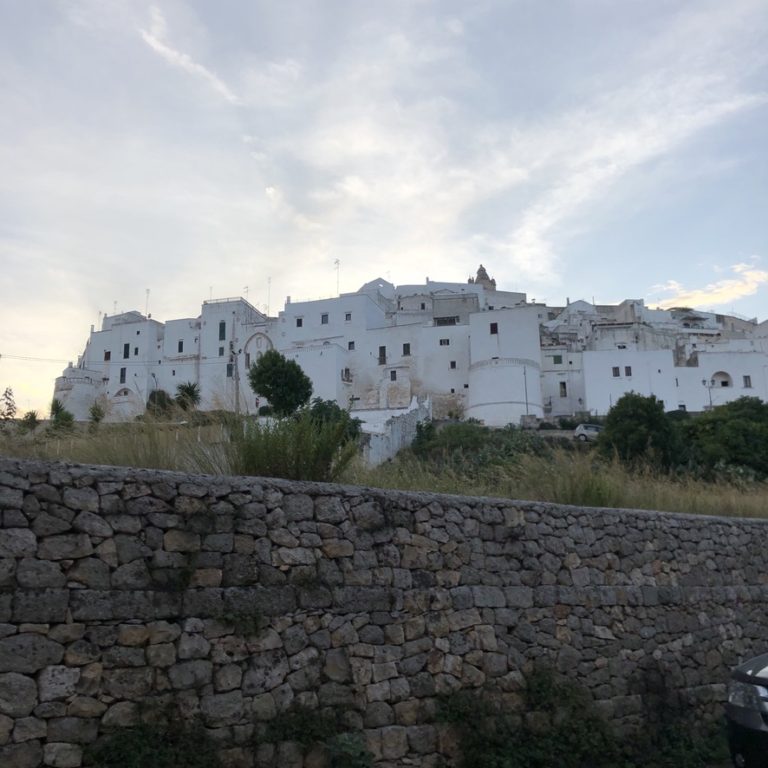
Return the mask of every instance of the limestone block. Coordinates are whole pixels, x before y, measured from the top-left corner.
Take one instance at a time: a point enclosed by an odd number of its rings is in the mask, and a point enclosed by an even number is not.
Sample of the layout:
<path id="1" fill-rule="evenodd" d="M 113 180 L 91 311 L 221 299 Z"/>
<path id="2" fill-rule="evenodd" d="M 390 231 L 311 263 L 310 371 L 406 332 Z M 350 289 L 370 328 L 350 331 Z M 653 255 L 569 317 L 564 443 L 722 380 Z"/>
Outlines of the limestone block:
<path id="1" fill-rule="evenodd" d="M 47 638 L 35 633 L 21 633 L 0 640 L 0 670 L 10 672 L 33 673 L 49 665 L 60 662 L 64 654 L 64 647 L 60 644 L 52 641 Z"/>
<path id="2" fill-rule="evenodd" d="M 57 560 L 76 559 L 87 557 L 93 553 L 93 549 L 90 537 L 86 534 L 64 534 L 45 537 L 40 543 L 38 550 L 38 558 L 50 560 Z"/>
<path id="3" fill-rule="evenodd" d="M 72 523 L 72 527 L 81 532 L 102 538 L 106 538 L 112 536 L 113 532 L 112 526 L 99 515 L 95 514 L 91 511 L 84 511 L 75 517 Z"/>
<path id="4" fill-rule="evenodd" d="M 81 745 L 61 742 L 49 742 L 44 746 L 43 753 L 44 764 L 53 768 L 79 768 L 82 764 L 83 751 Z"/>
<path id="5" fill-rule="evenodd" d="M 208 684 L 212 682 L 212 672 L 213 666 L 210 661 L 198 660 L 180 662 L 169 668 L 168 673 L 169 678 L 173 687 L 177 689 L 187 689 L 196 688 Z"/>
<path id="6" fill-rule="evenodd" d="M 12 558 L 26 556 L 34 556 L 37 549 L 37 538 L 34 532 L 26 528 L 9 528 L 0 530 L 0 557 L 5 557 Z"/>
<path id="7" fill-rule="evenodd" d="M 18 673 L 11 672 L 0 675 L 0 713 L 13 717 L 23 717 L 30 714 L 38 702 L 37 685 L 33 679 Z"/>
<path id="8" fill-rule="evenodd" d="M 43 752 L 38 740 L 34 740 L 16 744 L 8 744 L 0 749 L 0 765 L 4 768 L 39 768 L 43 760 Z"/>
<path id="9" fill-rule="evenodd" d="M 34 589 L 64 587 L 66 579 L 60 565 L 56 563 L 32 558 L 23 558 L 18 563 L 16 574 L 17 583 L 20 587 Z"/>
<path id="10" fill-rule="evenodd" d="M 69 697 L 75 694 L 80 676 L 80 669 L 59 665 L 51 665 L 43 669 L 38 677 L 39 698 L 41 702 L 46 702 Z"/>
<path id="11" fill-rule="evenodd" d="M 104 713 L 101 722 L 103 728 L 107 729 L 128 727 L 137 723 L 139 719 L 139 706 L 133 702 L 122 701 L 114 704 Z"/>

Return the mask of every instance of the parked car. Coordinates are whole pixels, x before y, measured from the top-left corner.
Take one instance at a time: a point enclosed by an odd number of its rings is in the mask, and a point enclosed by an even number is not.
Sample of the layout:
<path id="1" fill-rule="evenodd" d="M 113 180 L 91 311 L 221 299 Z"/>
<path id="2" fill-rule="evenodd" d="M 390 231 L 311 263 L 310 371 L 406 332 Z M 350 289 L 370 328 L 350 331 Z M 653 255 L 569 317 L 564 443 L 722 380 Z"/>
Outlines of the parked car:
<path id="1" fill-rule="evenodd" d="M 599 425 L 582 423 L 578 425 L 574 431 L 574 438 L 583 442 L 596 440 L 603 428 L 603 427 Z"/>
<path id="2" fill-rule="evenodd" d="M 730 753 L 735 768 L 768 768 L 768 653 L 751 659 L 735 668 L 732 672 L 728 688 L 728 698 L 725 707 L 725 715 Z"/>

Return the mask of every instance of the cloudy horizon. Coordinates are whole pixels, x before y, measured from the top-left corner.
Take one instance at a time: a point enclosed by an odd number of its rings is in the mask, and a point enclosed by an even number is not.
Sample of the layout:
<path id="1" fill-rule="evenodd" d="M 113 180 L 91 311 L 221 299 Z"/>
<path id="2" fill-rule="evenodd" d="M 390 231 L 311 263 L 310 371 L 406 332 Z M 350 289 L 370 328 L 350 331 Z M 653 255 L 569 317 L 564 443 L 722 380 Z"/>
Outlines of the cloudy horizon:
<path id="1" fill-rule="evenodd" d="M 378 275 L 398 285 L 432 280 L 465 281 L 482 262 L 499 286 L 554 305 L 581 298 L 607 304 L 634 297 L 659 306 L 681 305 L 766 319 L 768 262 L 766 118 L 768 114 L 768 6 L 761 0 L 630 0 L 561 0 L 557 2 L 394 0 L 381 8 L 339 0 L 209 3 L 198 0 L 53 0 L 25 4 L 0 0 L 0 244 L 4 322 L 0 338 L 0 388 L 13 387 L 20 410 L 47 408 L 61 364 L 81 353 L 91 324 L 106 312 L 148 308 L 157 319 L 196 316 L 203 299 L 241 295 L 275 315 L 288 295 L 300 300 L 351 292 Z"/>

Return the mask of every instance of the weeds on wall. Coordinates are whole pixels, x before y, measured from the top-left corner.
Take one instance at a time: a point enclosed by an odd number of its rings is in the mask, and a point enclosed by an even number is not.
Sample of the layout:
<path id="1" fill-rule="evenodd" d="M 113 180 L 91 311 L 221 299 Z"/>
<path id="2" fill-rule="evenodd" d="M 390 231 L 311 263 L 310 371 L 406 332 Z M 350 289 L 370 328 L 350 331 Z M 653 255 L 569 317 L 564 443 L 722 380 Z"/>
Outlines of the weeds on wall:
<path id="1" fill-rule="evenodd" d="M 576 683 L 559 677 L 549 670 L 537 670 L 527 676 L 523 709 L 519 711 L 505 710 L 497 700 L 484 698 L 477 693 L 461 691 L 443 698 L 440 702 L 438 718 L 455 728 L 460 740 L 461 757 L 460 768 L 611 768 L 706 768 L 723 763 L 727 755 L 724 736 L 713 726 L 697 722 L 690 708 L 679 702 L 655 700 L 649 707 L 658 706 L 657 716 L 646 721 L 646 729 L 630 738 L 622 737 L 614 731 L 596 709 L 588 692 Z"/>
<path id="2" fill-rule="evenodd" d="M 257 739 L 257 743 L 269 743 L 292 742 L 299 744 L 305 755 L 311 748 L 321 745 L 327 753 L 329 761 L 329 768 L 368 768 L 372 767 L 373 755 L 367 750 L 362 733 L 348 730 L 343 710 L 336 708 L 328 708 L 320 710 L 294 704 L 271 720 Z"/>
<path id="3" fill-rule="evenodd" d="M 118 729 L 87 749 L 86 762 L 96 768 L 184 768 L 218 768 L 220 764 L 215 743 L 199 721 L 185 723 L 177 718 L 171 718 L 165 723 L 163 719 Z"/>

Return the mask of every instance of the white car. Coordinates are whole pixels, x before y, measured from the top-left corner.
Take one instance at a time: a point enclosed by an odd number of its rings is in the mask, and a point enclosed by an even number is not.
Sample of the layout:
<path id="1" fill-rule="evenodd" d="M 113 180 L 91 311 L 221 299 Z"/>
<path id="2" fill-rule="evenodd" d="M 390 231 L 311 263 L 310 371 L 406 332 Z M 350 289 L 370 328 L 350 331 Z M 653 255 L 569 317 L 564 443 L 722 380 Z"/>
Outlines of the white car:
<path id="1" fill-rule="evenodd" d="M 574 431 L 574 438 L 582 442 L 593 441 L 597 439 L 603 428 L 602 426 L 593 424 L 579 424 Z"/>

